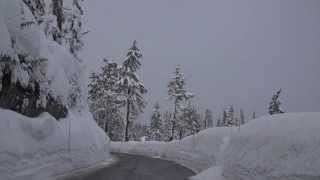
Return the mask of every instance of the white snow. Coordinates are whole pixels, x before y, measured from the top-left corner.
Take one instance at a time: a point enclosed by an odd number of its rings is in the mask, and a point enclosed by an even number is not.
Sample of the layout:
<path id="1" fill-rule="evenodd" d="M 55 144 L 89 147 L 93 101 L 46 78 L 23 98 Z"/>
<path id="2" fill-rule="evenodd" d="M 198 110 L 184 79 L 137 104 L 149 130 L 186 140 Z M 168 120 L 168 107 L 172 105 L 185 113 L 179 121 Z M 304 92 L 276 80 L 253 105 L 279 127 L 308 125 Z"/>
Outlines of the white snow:
<path id="1" fill-rule="evenodd" d="M 30 78 L 40 83 L 41 99 L 38 104 L 45 105 L 46 96 L 49 94 L 59 100 L 68 107 L 69 112 L 67 117 L 58 121 L 46 112 L 35 118 L 29 118 L 12 111 L 0 109 L 0 179 L 4 180 L 8 179 L 12 180 L 25 179 L 39 180 L 50 179 L 75 169 L 87 167 L 104 161 L 110 158 L 109 151 L 109 140 L 105 133 L 95 123 L 86 103 L 86 85 L 83 80 L 81 64 L 63 47 L 52 41 L 47 39 L 44 33 L 38 25 L 29 23 L 35 21 L 31 13 L 21 0 L 0 0 L 0 55 L 10 56 L 14 63 L 10 63 L 12 66 L 12 82 L 19 80 L 22 85 L 30 85 Z M 70 107 L 70 102 L 69 98 L 72 93 L 77 93 L 79 101 L 74 106 Z M 26 56 L 23 62 L 19 61 L 18 55 L 22 55 Z M 26 66 L 32 66 L 33 70 L 31 73 Z M 25 23 L 28 24 L 24 27 L 20 26 Z M 25 106 L 29 101 L 24 101 Z M 0 66 L 0 77 L 2 70 Z M 8 62 L 1 62 L 2 65 Z"/>
<path id="2" fill-rule="evenodd" d="M 68 99 L 76 86 L 78 86 L 73 82 L 85 82 L 81 76 L 83 69 L 77 60 L 64 48 L 46 37 L 44 33 L 36 23 L 21 27 L 21 24 L 28 22 L 35 22 L 34 18 L 31 13 L 23 2 L 18 0 L 0 0 L 0 35 L 1 39 L 0 44 L 0 55 L 5 55 L 13 57 L 17 64 L 15 67 L 12 78 L 12 82 L 19 80 L 22 85 L 27 86 L 30 79 L 34 79 L 40 82 L 41 95 L 45 96 L 49 93 L 55 98 L 59 97 L 63 104 L 68 104 Z M 26 61 L 32 61 L 34 74 L 28 73 L 23 67 L 22 69 L 23 64 L 19 64 L 18 55 L 22 55 L 26 56 Z M 86 86 L 84 83 L 80 83 L 79 87 L 84 99 L 86 92 Z M 35 67 L 37 63 L 39 67 Z"/>
<path id="3" fill-rule="evenodd" d="M 48 114 L 44 112 L 39 118 L 28 118 L 12 111 L 0 109 L 0 180 L 11 179 L 33 179 L 37 180 L 48 179 L 75 169 L 82 168 L 104 161 L 110 158 L 109 151 L 109 139 L 105 134 L 95 123 L 89 113 L 85 111 L 79 112 L 70 112 L 67 118 L 58 121 Z"/>
<path id="4" fill-rule="evenodd" d="M 174 141 L 169 143 L 147 142 L 111 143 L 111 151 L 138 154 L 142 154 L 152 156 L 159 156 L 166 159 L 170 159 L 182 164 L 197 172 L 202 172 L 194 177 L 195 180 L 232 180 L 236 179 L 241 180 L 266 180 L 270 179 L 293 180 L 311 180 L 320 179 L 320 113 L 307 113 L 291 114 L 286 114 L 261 117 L 242 126 L 239 132 L 238 128 L 223 127 L 211 128 L 200 133 L 195 136 L 190 136 L 180 141 Z"/>

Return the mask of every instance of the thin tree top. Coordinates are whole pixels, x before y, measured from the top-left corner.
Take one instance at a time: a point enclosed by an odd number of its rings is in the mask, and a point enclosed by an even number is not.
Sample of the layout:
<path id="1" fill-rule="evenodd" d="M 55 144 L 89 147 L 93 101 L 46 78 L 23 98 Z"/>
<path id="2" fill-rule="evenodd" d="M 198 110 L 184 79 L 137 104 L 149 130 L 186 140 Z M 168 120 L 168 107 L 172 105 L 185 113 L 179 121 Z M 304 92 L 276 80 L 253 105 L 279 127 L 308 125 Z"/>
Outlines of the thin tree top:
<path id="1" fill-rule="evenodd" d="M 175 70 L 174 76 L 168 84 L 168 89 L 169 99 L 171 99 L 175 98 L 179 101 L 186 99 L 185 100 L 192 98 L 194 95 L 190 92 L 187 91 L 185 86 L 186 86 L 185 80 L 182 72 L 181 71 L 181 67 L 178 65 Z"/>
<path id="2" fill-rule="evenodd" d="M 140 69 L 141 64 L 142 63 L 138 60 L 142 58 L 142 55 L 140 50 L 137 46 L 137 42 L 136 39 L 133 43 L 133 44 L 129 49 L 126 57 L 124 63 L 123 61 L 123 66 L 126 70 L 127 71 L 135 72 Z"/>

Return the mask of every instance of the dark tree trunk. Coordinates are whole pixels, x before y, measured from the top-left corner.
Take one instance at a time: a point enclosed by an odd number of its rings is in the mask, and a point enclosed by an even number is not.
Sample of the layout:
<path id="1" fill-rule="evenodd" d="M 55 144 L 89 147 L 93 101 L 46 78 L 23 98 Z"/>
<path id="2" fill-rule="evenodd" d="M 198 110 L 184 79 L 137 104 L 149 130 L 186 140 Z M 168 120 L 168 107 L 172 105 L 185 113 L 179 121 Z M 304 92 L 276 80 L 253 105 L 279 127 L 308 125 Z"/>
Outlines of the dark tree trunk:
<path id="1" fill-rule="evenodd" d="M 172 124 L 171 133 L 171 138 L 170 136 L 169 141 L 172 141 L 174 138 L 175 131 L 176 125 L 176 120 L 177 106 L 177 100 L 175 100 L 174 107 L 174 111 Z"/>
<path id="2" fill-rule="evenodd" d="M 53 2 L 53 13 L 57 18 L 57 24 L 60 31 L 62 30 L 63 20 L 64 22 L 63 11 L 63 0 L 52 0 Z"/>
<path id="3" fill-rule="evenodd" d="M 130 102 L 131 101 L 127 100 L 127 105 L 126 120 L 125 135 L 125 141 L 129 141 L 129 128 L 130 114 Z"/>

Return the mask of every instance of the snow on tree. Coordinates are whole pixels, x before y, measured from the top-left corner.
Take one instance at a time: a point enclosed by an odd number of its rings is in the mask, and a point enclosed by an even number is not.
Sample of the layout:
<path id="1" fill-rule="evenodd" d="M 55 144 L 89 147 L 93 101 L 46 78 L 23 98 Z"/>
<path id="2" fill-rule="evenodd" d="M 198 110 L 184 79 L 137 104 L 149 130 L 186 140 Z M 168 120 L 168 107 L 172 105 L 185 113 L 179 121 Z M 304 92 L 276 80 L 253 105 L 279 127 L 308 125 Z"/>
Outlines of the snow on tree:
<path id="1" fill-rule="evenodd" d="M 81 2 L 83 2 L 83 0 L 73 0 L 72 3 L 68 9 L 65 13 L 65 18 L 63 26 L 63 29 L 65 45 L 74 56 L 77 57 L 77 52 L 81 50 L 82 49 L 84 45 L 83 38 L 82 38 L 85 33 L 82 29 L 82 22 L 81 18 L 84 12 L 83 11 Z"/>
<path id="2" fill-rule="evenodd" d="M 156 103 L 155 103 L 153 112 L 151 117 L 150 128 L 149 126 L 148 138 L 149 140 L 160 141 L 162 140 L 163 127 L 162 116 L 160 110 L 160 106 L 158 102 Z"/>
<path id="3" fill-rule="evenodd" d="M 121 99 L 121 95 L 119 92 L 119 87 L 117 83 L 119 78 L 120 68 L 117 64 L 113 62 L 108 60 L 104 60 L 105 64 L 101 69 L 101 71 L 98 75 L 94 73 L 90 76 L 89 91 L 89 98 L 90 108 L 93 115 L 99 126 L 102 127 L 109 136 L 111 140 L 116 141 L 123 140 L 123 131 L 124 127 L 123 118 L 122 119 L 120 108 L 123 107 L 124 103 Z"/>
<path id="4" fill-rule="evenodd" d="M 218 126 L 228 126 L 228 115 L 226 111 L 224 109 L 222 115 L 222 120 L 220 125 Z"/>
<path id="5" fill-rule="evenodd" d="M 181 71 L 181 67 L 180 66 L 176 66 L 174 75 L 168 84 L 168 90 L 169 100 L 172 100 L 174 103 L 174 108 L 173 113 L 172 124 L 171 135 L 170 140 L 173 140 L 176 134 L 176 128 L 178 119 L 177 115 L 181 108 L 182 102 L 188 100 L 193 97 L 193 94 L 187 91 L 186 88 L 186 83 L 183 75 Z M 178 133 L 181 134 L 181 132 Z"/>
<path id="6" fill-rule="evenodd" d="M 83 32 L 82 21 L 82 17 L 84 13 L 82 6 L 83 0 L 71 0 L 67 1 L 59 0 L 22 0 L 28 7 L 34 16 L 36 21 L 40 26 L 43 30 L 46 35 L 49 39 L 53 40 L 67 48 L 71 53 L 71 54 L 79 60 L 77 55 L 78 51 L 80 51 L 84 45 L 83 36 L 86 32 Z"/>
<path id="7" fill-rule="evenodd" d="M 269 113 L 270 115 L 284 113 L 281 109 L 280 107 L 281 103 L 279 100 L 279 97 L 282 90 L 281 89 L 277 91 L 275 95 L 273 95 L 272 99 L 269 105 Z"/>
<path id="8" fill-rule="evenodd" d="M 207 128 L 213 127 L 213 120 L 212 111 L 210 109 L 206 109 L 205 111 L 204 120 L 204 126 L 205 130 Z"/>
<path id="9" fill-rule="evenodd" d="M 132 141 L 140 141 L 145 139 L 145 138 L 148 134 L 148 129 L 147 125 L 138 123 L 130 123 L 129 140 Z"/>
<path id="10" fill-rule="evenodd" d="M 192 134 L 193 135 L 199 132 L 200 132 L 202 123 L 200 118 L 200 114 L 198 112 L 196 107 L 189 102 L 187 106 L 181 109 L 181 115 L 179 116 L 179 120 L 177 126 L 179 134 L 179 138 L 182 139 L 182 138 Z"/>
<path id="11" fill-rule="evenodd" d="M 239 120 L 235 117 L 233 105 L 232 107 L 231 105 L 227 114 L 227 120 L 225 126 L 236 126 L 238 125 L 237 120 Z"/>
<path id="12" fill-rule="evenodd" d="M 11 0 L 13 1 L 5 1 L 6 6 L 1 7 L 0 27 L 1 37 L 0 57 L 1 61 L 0 70 L 0 80 L 6 82 L 6 86 L 1 88 L 1 107 L 8 108 L 29 116 L 33 117 L 44 111 L 48 112 L 56 118 L 66 117 L 67 113 L 67 109 L 77 106 L 84 106 L 85 88 L 83 81 L 81 66 L 66 50 L 43 35 L 44 29 L 39 28 L 35 15 L 30 11 L 30 7 L 26 5 L 25 1 Z M 39 5 L 32 5 L 37 8 L 42 9 L 43 1 L 37 1 Z M 37 14 L 41 14 L 43 10 L 38 10 Z M 5 94 L 7 93 L 12 94 L 11 98 Z M 73 97 L 77 97 L 75 102 Z"/>
<path id="13" fill-rule="evenodd" d="M 120 73 L 120 79 L 118 83 L 126 102 L 126 112 L 125 135 L 125 141 L 129 141 L 129 131 L 130 121 L 135 118 L 138 114 L 142 112 L 146 105 L 146 103 L 143 98 L 143 96 L 147 91 L 143 84 L 139 78 L 136 73 L 139 69 L 141 65 L 140 59 L 142 58 L 141 50 L 137 47 L 137 43 L 135 40 L 132 45 L 129 49 L 126 57 L 122 65 Z"/>
<path id="14" fill-rule="evenodd" d="M 169 141 L 171 137 L 171 132 L 173 124 L 171 123 L 173 122 L 172 119 L 172 113 L 168 111 L 166 111 L 163 115 L 163 128 L 162 126 L 163 132 L 163 140 L 165 141 Z"/>

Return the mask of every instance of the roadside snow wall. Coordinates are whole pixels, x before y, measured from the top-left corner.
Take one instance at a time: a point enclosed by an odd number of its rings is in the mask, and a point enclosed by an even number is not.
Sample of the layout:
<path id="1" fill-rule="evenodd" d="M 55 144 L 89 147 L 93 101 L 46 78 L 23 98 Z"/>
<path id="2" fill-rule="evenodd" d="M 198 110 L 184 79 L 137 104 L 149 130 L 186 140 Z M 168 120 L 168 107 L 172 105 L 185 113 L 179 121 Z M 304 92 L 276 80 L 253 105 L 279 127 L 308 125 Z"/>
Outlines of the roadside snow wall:
<path id="1" fill-rule="evenodd" d="M 203 131 L 194 136 L 190 136 L 180 141 L 175 141 L 167 143 L 147 142 L 111 143 L 111 151 L 135 154 L 142 154 L 152 156 L 157 156 L 175 161 L 182 164 L 200 174 L 192 178 L 194 180 L 291 180 L 316 180 L 320 179 L 320 113 L 307 113 L 291 114 L 286 114 L 262 117 L 241 126 L 240 130 L 237 128 L 227 128 L 223 127 L 213 128 Z"/>
<path id="2" fill-rule="evenodd" d="M 109 139 L 101 129 L 97 126 L 88 112 L 70 112 L 67 118 L 57 121 L 47 113 L 43 113 L 39 118 L 29 118 L 9 110 L 4 110 L 0 109 L 0 180 L 10 179 L 15 180 L 22 180 L 31 179 L 36 180 L 53 179 L 55 176 L 66 173 L 79 168 L 83 168 L 106 160 L 110 158 L 109 153 Z"/>

